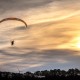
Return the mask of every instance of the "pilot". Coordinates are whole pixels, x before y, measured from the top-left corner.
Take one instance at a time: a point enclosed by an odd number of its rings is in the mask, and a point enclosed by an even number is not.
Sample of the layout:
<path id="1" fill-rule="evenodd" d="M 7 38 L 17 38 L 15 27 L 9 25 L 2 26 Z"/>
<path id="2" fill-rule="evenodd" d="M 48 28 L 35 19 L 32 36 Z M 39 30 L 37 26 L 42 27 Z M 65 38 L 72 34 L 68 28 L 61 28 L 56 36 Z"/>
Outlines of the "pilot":
<path id="1" fill-rule="evenodd" d="M 12 40 L 11 43 L 12 47 L 14 44 L 14 40 Z"/>

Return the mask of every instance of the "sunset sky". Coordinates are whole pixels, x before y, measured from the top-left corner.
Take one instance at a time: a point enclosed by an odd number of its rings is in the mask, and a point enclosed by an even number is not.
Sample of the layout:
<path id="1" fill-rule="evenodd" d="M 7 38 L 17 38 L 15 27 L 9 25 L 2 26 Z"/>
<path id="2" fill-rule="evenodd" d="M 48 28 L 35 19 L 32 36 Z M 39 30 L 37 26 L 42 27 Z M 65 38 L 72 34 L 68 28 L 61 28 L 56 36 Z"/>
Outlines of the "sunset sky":
<path id="1" fill-rule="evenodd" d="M 0 0 L 0 20 L 1 20 L 8 17 L 16 17 L 22 19 L 27 23 L 28 27 L 27 30 L 22 22 L 16 21 L 6 21 L 2 23 L 0 23 L 0 70 L 3 71 L 9 71 L 18 72 L 18 70 L 17 68 L 19 68 L 19 70 L 23 72 L 30 71 L 35 72 L 33 71 L 42 70 L 58 69 L 62 69 L 66 70 L 70 68 L 76 68 L 80 69 L 80 0 Z M 15 40 L 15 45 L 12 47 L 11 48 L 10 42 L 11 40 Z"/>

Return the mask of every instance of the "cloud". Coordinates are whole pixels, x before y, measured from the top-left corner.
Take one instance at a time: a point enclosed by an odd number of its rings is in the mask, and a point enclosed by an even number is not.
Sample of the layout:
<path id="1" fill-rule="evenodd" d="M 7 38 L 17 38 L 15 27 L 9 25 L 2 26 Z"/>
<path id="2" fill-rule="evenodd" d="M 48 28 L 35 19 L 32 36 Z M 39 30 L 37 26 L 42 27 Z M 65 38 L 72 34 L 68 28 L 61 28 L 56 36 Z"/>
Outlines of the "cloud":
<path id="1" fill-rule="evenodd" d="M 32 69 L 30 70 L 34 71 L 34 68 L 38 68 L 36 70 L 38 69 L 39 71 L 42 67 L 44 68 L 43 66 L 45 66 L 45 69 L 50 65 L 51 66 L 55 65 L 54 69 L 55 68 L 57 68 L 56 66 L 60 65 L 58 66 L 60 67 L 66 65 L 68 69 L 70 66 L 69 64 L 74 65 L 72 64 L 76 65 L 72 68 L 74 68 L 78 65 L 80 60 L 80 56 L 78 56 L 74 55 L 78 53 L 78 52 L 70 50 L 58 50 L 60 49 L 54 50 L 56 49 L 52 50 L 54 49 L 50 50 L 44 50 L 40 51 L 42 50 L 37 50 L 33 48 L 33 49 L 26 48 L 22 49 L 21 49 L 14 47 L 15 48 L 11 48 L 3 49 L 2 52 L 0 51 L 3 58 L 2 60 L 0 57 L 0 61 L 2 61 L 1 66 L 3 66 L 4 69 L 5 65 L 7 70 L 11 70 L 11 72 L 13 67 L 13 71 L 15 71 L 15 67 L 19 66 L 21 70 L 28 70 Z"/>
<path id="2" fill-rule="evenodd" d="M 53 1 L 54 0 L 39 0 L 41 1 L 37 0 L 32 1 L 34 0 L 22 0 L 24 1 L 20 0 L 0 0 L 0 6 L 4 11 L 7 10 L 5 11 L 10 10 L 14 10 L 12 11 L 17 10 L 21 10 L 30 8 L 35 7 L 41 6 L 49 3 Z"/>
<path id="3" fill-rule="evenodd" d="M 79 17 L 80 13 L 80 0 L 74 1 L 76 0 L 33 0 L 0 0 L 0 18 L 2 18 L 14 16 L 18 17 L 24 20 L 28 23 L 28 27 L 26 31 L 24 31 L 23 26 L 24 28 L 23 24 L 12 22 L 12 24 L 8 22 L 5 23 L 0 25 L 1 26 L 0 33 L 0 55 L 1 56 L 0 59 L 1 63 L 0 64 L 2 67 L 0 67 L 1 70 L 5 70 L 16 71 L 16 66 L 19 66 L 21 70 L 25 71 L 26 70 L 30 70 L 32 71 L 44 69 L 50 69 L 54 68 L 67 69 L 73 67 L 75 68 L 76 67 L 80 66 L 79 64 L 80 60 L 80 56 L 79 51 L 78 52 L 76 47 L 75 50 L 71 47 L 70 48 L 69 44 L 74 44 L 70 41 L 74 41 L 72 39 L 76 38 L 76 35 L 80 33 L 80 21 Z M 10 40 L 14 38 L 16 46 L 15 44 L 14 47 L 10 47 Z M 15 25 L 16 23 L 16 27 Z"/>
<path id="4" fill-rule="evenodd" d="M 65 0 L 67 1 L 63 0 L 33 0 L 35 1 L 31 0 L 22 0 L 24 1 L 20 0 L 15 1 L 17 0 L 3 0 L 3 1 L 1 0 L 0 5 L 1 6 L 0 11 L 0 19 L 2 19 L 6 17 L 18 17 L 24 20 L 29 24 L 27 25 L 32 24 L 43 22 L 56 21 L 60 20 L 65 19 L 72 16 L 80 13 L 80 12 L 78 12 L 80 9 L 80 5 L 79 7 L 80 3 L 79 5 L 79 0 L 75 1 L 76 0 Z"/>

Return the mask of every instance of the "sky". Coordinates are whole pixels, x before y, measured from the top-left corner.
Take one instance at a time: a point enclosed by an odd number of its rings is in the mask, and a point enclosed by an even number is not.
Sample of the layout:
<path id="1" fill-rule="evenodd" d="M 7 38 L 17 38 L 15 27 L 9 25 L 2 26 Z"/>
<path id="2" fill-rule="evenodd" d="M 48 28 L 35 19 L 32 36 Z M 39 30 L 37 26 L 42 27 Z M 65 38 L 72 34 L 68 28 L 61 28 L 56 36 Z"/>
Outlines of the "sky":
<path id="1" fill-rule="evenodd" d="M 76 68 L 80 69 L 80 21 L 80 0 L 0 0 L 0 20 L 1 20 L 8 17 L 16 17 L 22 19 L 26 22 L 28 26 L 26 30 L 24 23 L 17 21 L 7 21 L 0 23 L 0 65 L 0 69 L 1 71 L 5 71 L 18 72 L 18 67 L 21 72 L 31 71 L 32 72 L 39 70 L 62 69 L 67 70 L 70 68 Z M 12 47 L 10 44 L 11 39 L 12 40 L 15 40 L 15 45 Z"/>

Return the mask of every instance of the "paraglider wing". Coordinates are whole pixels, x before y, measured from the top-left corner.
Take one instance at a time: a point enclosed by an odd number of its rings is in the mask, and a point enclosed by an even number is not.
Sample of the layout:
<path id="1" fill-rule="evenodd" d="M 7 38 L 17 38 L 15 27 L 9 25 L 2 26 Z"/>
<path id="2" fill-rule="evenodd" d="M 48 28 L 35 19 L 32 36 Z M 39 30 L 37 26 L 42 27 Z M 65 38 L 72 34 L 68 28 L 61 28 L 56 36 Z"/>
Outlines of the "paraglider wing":
<path id="1" fill-rule="evenodd" d="M 15 20 L 23 22 L 27 28 L 27 23 L 23 20 L 18 18 L 14 18 L 10 17 L 12 18 L 5 18 L 1 20 L 0 19 L 0 23 L 8 20 Z"/>

